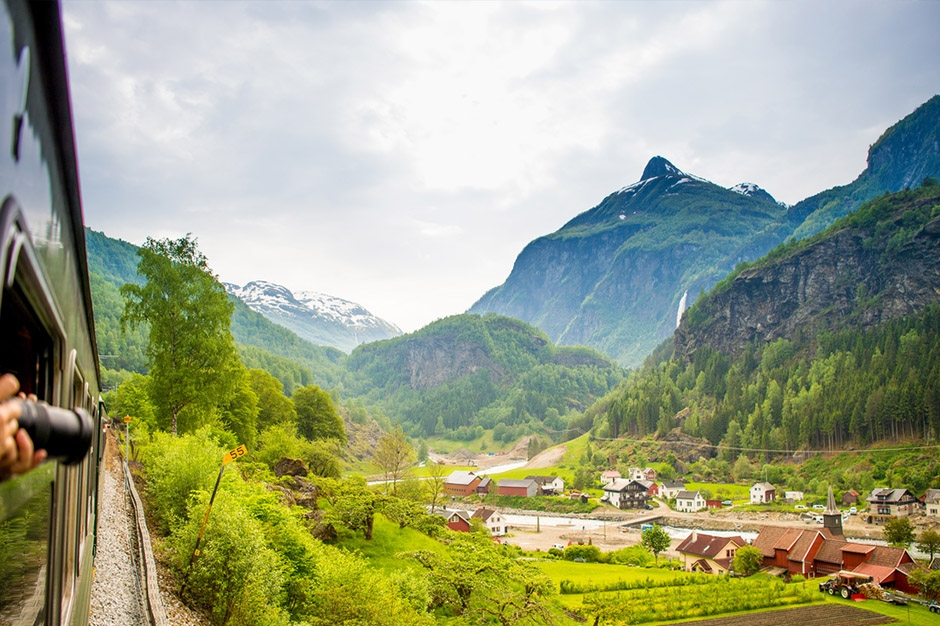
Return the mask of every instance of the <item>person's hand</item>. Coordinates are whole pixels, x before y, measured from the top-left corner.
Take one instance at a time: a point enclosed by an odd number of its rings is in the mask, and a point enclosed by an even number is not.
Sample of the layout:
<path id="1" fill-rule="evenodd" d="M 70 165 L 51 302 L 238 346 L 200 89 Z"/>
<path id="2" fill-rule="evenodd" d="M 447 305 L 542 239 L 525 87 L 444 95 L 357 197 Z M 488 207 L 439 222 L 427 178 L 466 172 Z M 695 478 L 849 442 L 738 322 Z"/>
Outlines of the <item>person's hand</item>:
<path id="1" fill-rule="evenodd" d="M 32 441 L 27 433 L 19 428 L 18 419 L 21 412 L 22 403 L 7 401 L 16 395 L 19 389 L 19 381 L 12 374 L 4 374 L 0 379 L 0 481 L 10 476 L 24 473 L 37 466 L 47 457 L 44 450 L 35 451 Z"/>

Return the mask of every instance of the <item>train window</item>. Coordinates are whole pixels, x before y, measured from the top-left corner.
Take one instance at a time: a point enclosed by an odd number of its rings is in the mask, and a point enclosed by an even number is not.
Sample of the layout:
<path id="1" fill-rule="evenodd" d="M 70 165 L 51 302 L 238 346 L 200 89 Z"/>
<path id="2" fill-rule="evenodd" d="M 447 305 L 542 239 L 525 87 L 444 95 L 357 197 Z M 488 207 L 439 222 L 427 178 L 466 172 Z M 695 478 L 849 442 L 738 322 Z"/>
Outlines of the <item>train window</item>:
<path id="1" fill-rule="evenodd" d="M 44 623 L 51 515 L 56 464 L 48 463 L 21 477 L 0 483 L 0 582 L 0 624 L 23 623 Z M 34 314 L 23 292 L 15 285 L 3 289 L 0 306 L 0 372 L 11 372 L 17 376 L 24 392 L 36 394 L 40 399 L 51 399 L 53 392 L 55 342 Z"/>

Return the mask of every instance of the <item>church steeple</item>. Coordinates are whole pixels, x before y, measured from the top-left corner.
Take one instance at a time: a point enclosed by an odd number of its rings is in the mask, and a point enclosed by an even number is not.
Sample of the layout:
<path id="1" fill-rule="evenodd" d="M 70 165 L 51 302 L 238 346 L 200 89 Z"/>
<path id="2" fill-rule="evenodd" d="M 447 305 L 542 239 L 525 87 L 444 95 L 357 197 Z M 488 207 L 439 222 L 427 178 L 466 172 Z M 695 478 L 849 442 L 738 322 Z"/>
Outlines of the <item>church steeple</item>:
<path id="1" fill-rule="evenodd" d="M 842 516 L 836 504 L 831 484 L 828 489 L 827 507 L 823 514 L 824 528 L 829 528 L 833 535 L 839 536 L 843 536 L 842 520 Z"/>

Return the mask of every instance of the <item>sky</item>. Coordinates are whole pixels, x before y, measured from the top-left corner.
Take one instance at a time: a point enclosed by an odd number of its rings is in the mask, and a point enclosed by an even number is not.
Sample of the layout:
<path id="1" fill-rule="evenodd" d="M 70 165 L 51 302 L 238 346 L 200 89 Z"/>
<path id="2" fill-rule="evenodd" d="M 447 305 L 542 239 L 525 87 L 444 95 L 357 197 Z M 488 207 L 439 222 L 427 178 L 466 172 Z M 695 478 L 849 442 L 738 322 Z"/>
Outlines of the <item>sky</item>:
<path id="1" fill-rule="evenodd" d="M 788 1 L 420 2 L 339 2 L 203 0 L 194 2 L 61 0 L 86 226 L 140 246 L 148 238 L 178 238 L 192 232 L 218 279 L 239 285 L 259 279 L 351 300 L 409 333 L 443 317 L 464 312 L 488 290 L 505 282 L 519 253 L 530 241 L 553 232 L 613 192 L 638 180 L 648 159 L 661 154 L 681 169 L 726 187 L 753 181 L 787 204 L 855 179 L 866 166 L 867 150 L 883 131 L 940 91 L 940 2 Z"/>

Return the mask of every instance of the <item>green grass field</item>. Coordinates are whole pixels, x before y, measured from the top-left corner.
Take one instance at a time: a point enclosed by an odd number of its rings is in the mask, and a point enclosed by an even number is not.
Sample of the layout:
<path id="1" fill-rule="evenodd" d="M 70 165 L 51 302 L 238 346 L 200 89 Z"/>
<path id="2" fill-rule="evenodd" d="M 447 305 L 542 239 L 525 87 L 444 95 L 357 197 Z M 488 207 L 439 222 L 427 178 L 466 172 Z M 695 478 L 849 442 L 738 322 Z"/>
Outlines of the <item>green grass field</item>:
<path id="1" fill-rule="evenodd" d="M 684 572 L 679 572 L 662 569 L 633 567 L 629 566 L 594 563 L 581 563 L 560 560 L 556 561 L 546 561 L 536 563 L 537 567 L 552 579 L 556 586 L 556 591 L 562 580 L 570 580 L 577 583 L 586 584 L 597 584 L 601 585 L 625 580 L 629 582 L 649 580 L 659 583 L 674 580 L 679 577 L 688 575 Z M 558 601 L 567 608 L 574 608 L 582 606 L 584 594 L 567 594 L 557 596 Z"/>
<path id="2" fill-rule="evenodd" d="M 400 529 L 397 525 L 380 514 L 374 516 L 373 538 L 370 542 L 366 540 L 361 532 L 342 534 L 336 545 L 350 551 L 358 552 L 376 568 L 388 572 L 393 572 L 405 567 L 412 568 L 416 571 L 424 571 L 418 563 L 397 557 L 397 553 L 424 550 L 443 552 L 445 548 L 440 542 L 412 528 Z"/>

